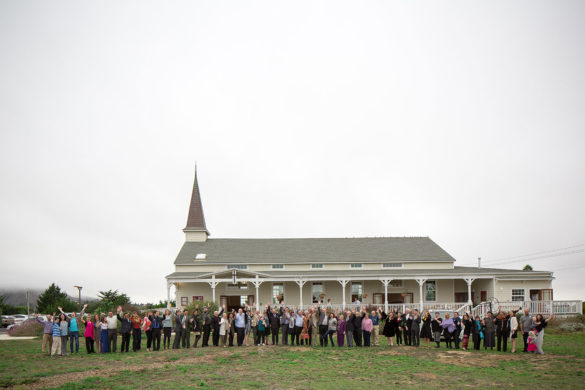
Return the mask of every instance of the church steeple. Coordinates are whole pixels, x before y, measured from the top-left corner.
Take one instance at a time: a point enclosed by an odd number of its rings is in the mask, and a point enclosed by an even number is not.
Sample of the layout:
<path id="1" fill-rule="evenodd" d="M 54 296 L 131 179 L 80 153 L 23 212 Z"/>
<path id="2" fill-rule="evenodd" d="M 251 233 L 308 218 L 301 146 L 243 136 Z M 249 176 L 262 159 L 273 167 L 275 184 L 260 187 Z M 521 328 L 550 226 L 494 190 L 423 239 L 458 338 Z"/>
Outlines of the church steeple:
<path id="1" fill-rule="evenodd" d="M 202 206 L 197 177 L 197 170 L 195 167 L 195 173 L 192 194 L 186 227 L 183 230 L 186 236 L 186 241 L 206 241 L 209 233 L 206 227 Z"/>

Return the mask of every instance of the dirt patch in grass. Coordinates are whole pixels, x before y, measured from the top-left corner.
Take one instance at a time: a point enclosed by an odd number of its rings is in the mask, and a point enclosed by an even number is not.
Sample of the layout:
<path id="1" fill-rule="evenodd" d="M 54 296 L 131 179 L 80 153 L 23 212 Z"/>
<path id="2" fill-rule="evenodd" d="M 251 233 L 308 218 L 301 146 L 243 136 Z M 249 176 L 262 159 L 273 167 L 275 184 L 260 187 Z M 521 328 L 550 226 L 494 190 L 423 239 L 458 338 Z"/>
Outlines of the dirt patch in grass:
<path id="1" fill-rule="evenodd" d="M 119 366 L 96 369 L 88 370 L 81 372 L 74 372 L 39 378 L 36 382 L 27 386 L 27 388 L 34 389 L 48 388 L 60 386 L 72 382 L 79 382 L 86 378 L 94 376 L 107 377 L 118 374 L 122 372 L 144 372 L 159 369 L 169 365 L 174 365 L 199 364 L 206 363 L 211 364 L 218 358 L 231 356 L 234 354 L 230 351 L 222 351 L 216 353 L 193 357 L 187 357 L 172 361 L 161 361 L 153 363 L 133 365 L 134 366 Z"/>

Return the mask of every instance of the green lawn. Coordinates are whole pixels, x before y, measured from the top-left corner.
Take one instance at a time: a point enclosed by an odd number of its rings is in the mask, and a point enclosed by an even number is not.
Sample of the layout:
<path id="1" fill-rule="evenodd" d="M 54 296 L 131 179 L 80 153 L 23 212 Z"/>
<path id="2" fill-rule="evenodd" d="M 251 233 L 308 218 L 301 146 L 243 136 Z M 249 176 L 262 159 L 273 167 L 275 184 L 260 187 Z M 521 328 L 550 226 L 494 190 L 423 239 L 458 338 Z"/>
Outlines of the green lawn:
<path id="1" fill-rule="evenodd" d="M 215 348 L 145 352 L 124 354 L 86 355 L 84 346 L 80 346 L 80 353 L 73 356 L 61 357 L 47 357 L 40 353 L 40 340 L 0 341 L 0 387 L 56 387 L 66 389 L 112 388 L 129 389 L 145 386 L 164 389 L 185 387 L 222 388 L 323 388 L 345 389 L 358 386 L 384 388 L 399 385 L 404 388 L 418 388 L 424 385 L 434 388 L 438 386 L 487 388 L 492 386 L 547 388 L 585 388 L 585 333 L 563 334 L 547 331 L 545 338 L 545 356 L 519 353 L 477 352 L 452 351 L 442 348 L 387 347 L 385 340 L 380 348 L 332 348 L 284 347 L 280 346 Z"/>

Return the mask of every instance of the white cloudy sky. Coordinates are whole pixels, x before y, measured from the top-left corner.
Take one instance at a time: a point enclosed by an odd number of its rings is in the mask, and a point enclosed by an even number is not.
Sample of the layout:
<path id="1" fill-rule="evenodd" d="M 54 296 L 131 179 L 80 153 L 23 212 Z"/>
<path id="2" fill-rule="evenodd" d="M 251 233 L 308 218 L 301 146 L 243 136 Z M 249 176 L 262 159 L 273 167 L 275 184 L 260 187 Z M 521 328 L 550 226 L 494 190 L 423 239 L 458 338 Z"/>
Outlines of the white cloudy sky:
<path id="1" fill-rule="evenodd" d="M 206 217 L 212 237 L 429 236 L 456 258 L 458 265 L 475 265 L 479 255 L 486 261 L 575 246 L 576 254 L 530 260 L 535 269 L 555 270 L 555 298 L 583 299 L 585 244 L 585 13 L 584 1 L 371 1 L 232 1 L 186 2 L 122 1 L 99 2 L 1 0 L 0 6 L 0 285 L 43 288 L 53 281 L 74 295 L 73 284 L 81 284 L 89 296 L 102 289 L 119 289 L 140 302 L 166 298 L 164 275 L 173 272 L 173 261 L 181 245 L 196 160 Z M 522 267 L 526 261 L 501 266 Z"/>

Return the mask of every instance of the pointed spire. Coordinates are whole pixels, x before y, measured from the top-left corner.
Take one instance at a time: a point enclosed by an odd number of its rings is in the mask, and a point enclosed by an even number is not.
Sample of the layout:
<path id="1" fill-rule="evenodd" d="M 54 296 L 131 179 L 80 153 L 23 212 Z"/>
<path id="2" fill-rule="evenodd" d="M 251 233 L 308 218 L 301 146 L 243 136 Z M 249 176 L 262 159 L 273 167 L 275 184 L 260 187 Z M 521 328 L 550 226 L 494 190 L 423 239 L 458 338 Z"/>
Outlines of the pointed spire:
<path id="1" fill-rule="evenodd" d="M 195 172 L 193 188 L 192 192 L 192 196 L 189 209 L 188 217 L 186 226 L 182 231 L 195 231 L 204 232 L 209 235 L 206 225 L 203 212 L 198 183 L 197 176 L 197 169 L 195 166 Z"/>

